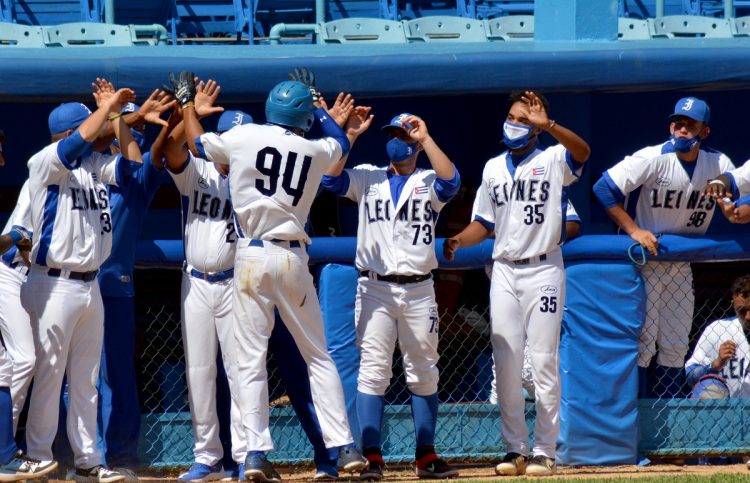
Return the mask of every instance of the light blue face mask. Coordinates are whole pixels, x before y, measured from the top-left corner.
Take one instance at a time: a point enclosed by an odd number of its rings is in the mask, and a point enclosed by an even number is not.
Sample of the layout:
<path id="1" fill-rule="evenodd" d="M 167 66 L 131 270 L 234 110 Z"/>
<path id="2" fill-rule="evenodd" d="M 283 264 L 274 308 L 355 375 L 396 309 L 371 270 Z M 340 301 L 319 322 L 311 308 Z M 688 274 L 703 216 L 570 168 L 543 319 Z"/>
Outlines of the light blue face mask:
<path id="1" fill-rule="evenodd" d="M 386 146 L 386 150 L 390 160 L 397 163 L 402 162 L 414 156 L 417 152 L 417 143 L 408 143 L 394 137 L 387 142 Z"/>
<path id="2" fill-rule="evenodd" d="M 503 126 L 503 142 L 510 150 L 522 148 L 528 145 L 533 137 L 532 135 L 533 127 L 512 123 L 506 120 Z"/>
<path id="3" fill-rule="evenodd" d="M 695 146 L 701 142 L 701 139 L 697 136 L 690 138 L 677 138 L 673 135 L 670 136 L 670 141 L 674 147 L 675 151 L 682 153 L 686 153 L 692 150 Z"/>

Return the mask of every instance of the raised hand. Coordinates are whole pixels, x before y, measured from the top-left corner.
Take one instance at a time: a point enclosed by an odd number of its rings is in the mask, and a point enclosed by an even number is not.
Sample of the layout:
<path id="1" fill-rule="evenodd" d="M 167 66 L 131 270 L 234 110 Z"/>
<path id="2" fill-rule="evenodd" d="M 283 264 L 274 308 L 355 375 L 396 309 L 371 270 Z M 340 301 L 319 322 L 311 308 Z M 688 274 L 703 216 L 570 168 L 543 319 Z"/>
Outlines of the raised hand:
<path id="1" fill-rule="evenodd" d="M 347 136 L 356 138 L 368 129 L 372 122 L 374 115 L 370 114 L 371 106 L 356 106 L 351 112 L 345 124 L 345 128 Z"/>
<path id="2" fill-rule="evenodd" d="M 215 103 L 221 90 L 221 86 L 215 81 L 210 78 L 207 82 L 202 81 L 196 86 L 195 105 L 196 114 L 199 118 L 203 118 L 215 113 L 220 113 L 224 111 L 224 108 L 220 106 L 216 106 Z"/>
<path id="3" fill-rule="evenodd" d="M 411 115 L 403 120 L 403 126 L 410 138 L 415 141 L 421 143 L 425 141 L 430 136 L 425 122 L 421 118 Z M 411 124 L 411 128 L 407 127 Z"/>
<path id="4" fill-rule="evenodd" d="M 175 105 L 176 101 L 166 92 L 160 89 L 155 89 L 144 103 L 140 107 L 139 113 L 146 122 L 153 124 L 164 126 L 168 126 L 168 122 L 160 117 L 162 113 Z"/>
<path id="5" fill-rule="evenodd" d="M 339 127 L 344 127 L 354 107 L 354 103 L 355 101 L 351 94 L 345 94 L 341 91 L 338 95 L 332 107 L 330 109 L 322 95 L 319 100 L 321 107 L 326 110 Z"/>
<path id="6" fill-rule="evenodd" d="M 295 67 L 294 73 L 289 73 L 290 80 L 301 82 L 309 88 L 314 103 L 318 103 L 322 96 L 316 87 L 316 76 L 312 71 L 305 67 Z"/>
<path id="7" fill-rule="evenodd" d="M 524 109 L 526 117 L 530 123 L 537 127 L 545 129 L 549 127 L 550 123 L 547 112 L 538 96 L 532 91 L 526 91 L 522 99 L 525 101 Z"/>
<path id="8" fill-rule="evenodd" d="M 112 83 L 103 78 L 96 78 L 96 81 L 92 83 L 93 95 L 96 102 L 97 108 L 102 107 L 103 103 L 108 99 L 115 93 L 115 89 Z"/>

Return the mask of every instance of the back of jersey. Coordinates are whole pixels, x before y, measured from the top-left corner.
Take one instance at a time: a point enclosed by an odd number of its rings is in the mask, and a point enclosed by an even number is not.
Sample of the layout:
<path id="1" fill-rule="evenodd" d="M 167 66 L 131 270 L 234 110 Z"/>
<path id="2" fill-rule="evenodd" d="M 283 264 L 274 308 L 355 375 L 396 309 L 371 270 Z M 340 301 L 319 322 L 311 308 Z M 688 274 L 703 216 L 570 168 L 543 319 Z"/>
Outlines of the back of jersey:
<path id="1" fill-rule="evenodd" d="M 311 243 L 304 229 L 312 203 L 317 193 L 322 176 L 329 164 L 340 159 L 342 152 L 340 144 L 332 138 L 317 140 L 308 140 L 280 126 L 248 124 L 236 127 L 220 136 L 213 134 L 203 134 L 200 141 L 208 159 L 230 166 L 230 194 L 242 237 L 256 239 L 302 240 Z"/>

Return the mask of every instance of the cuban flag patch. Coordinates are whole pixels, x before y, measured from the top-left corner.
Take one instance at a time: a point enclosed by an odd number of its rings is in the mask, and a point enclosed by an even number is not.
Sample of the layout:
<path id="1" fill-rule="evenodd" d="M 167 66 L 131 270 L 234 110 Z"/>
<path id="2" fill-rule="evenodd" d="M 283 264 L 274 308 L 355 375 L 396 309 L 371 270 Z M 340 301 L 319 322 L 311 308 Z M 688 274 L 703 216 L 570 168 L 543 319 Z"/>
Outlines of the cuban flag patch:
<path id="1" fill-rule="evenodd" d="M 429 189 L 428 186 L 425 185 L 421 186 L 415 187 L 414 192 L 416 194 L 424 194 L 428 193 Z"/>
<path id="2" fill-rule="evenodd" d="M 545 167 L 541 166 L 542 167 L 538 167 L 532 168 L 532 176 L 540 176 L 545 174 Z"/>

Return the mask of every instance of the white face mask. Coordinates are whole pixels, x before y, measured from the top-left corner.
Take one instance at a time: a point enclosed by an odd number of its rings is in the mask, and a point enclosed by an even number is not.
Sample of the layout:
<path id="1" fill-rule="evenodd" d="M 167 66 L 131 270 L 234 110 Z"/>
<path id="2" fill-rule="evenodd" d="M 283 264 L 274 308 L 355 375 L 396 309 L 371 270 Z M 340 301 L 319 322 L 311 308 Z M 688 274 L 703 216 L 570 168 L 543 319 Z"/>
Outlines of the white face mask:
<path id="1" fill-rule="evenodd" d="M 505 120 L 503 127 L 503 134 L 504 142 L 509 149 L 517 149 L 526 146 L 530 142 L 532 127 L 523 125 L 515 124 Z"/>

